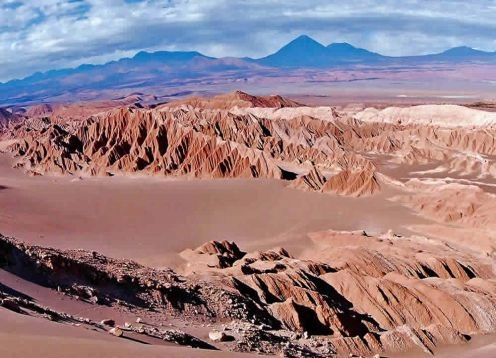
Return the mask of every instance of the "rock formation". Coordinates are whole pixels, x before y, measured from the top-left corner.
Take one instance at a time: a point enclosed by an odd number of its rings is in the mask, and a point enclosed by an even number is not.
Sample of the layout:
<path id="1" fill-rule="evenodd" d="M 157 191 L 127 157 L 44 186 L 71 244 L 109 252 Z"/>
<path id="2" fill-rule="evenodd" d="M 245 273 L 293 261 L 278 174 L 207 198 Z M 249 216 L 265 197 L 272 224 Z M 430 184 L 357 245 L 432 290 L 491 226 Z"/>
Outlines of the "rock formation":
<path id="1" fill-rule="evenodd" d="M 18 122 L 22 119 L 22 116 L 16 114 L 4 108 L 0 108 L 0 134 L 5 130 L 9 129 L 12 125 Z"/>
<path id="2" fill-rule="evenodd" d="M 330 181 L 326 188 L 314 188 L 326 192 L 362 194 L 374 193 L 379 187 L 373 175 L 373 164 L 364 158 L 343 148 L 343 131 L 335 124 L 303 116 L 290 121 L 281 119 L 277 121 L 245 115 L 239 116 L 224 110 L 209 110 L 168 108 L 161 110 L 143 110 L 126 108 L 116 110 L 78 122 L 71 121 L 65 124 L 58 124 L 51 121 L 27 121 L 24 126 L 18 128 L 10 135 L 17 140 L 9 149 L 19 157 L 18 166 L 24 166 L 28 171 L 39 174 L 70 174 L 87 173 L 93 175 L 105 175 L 129 172 L 141 172 L 157 175 L 174 175 L 208 178 L 240 177 L 249 178 L 270 178 L 293 180 L 317 164 L 322 170 L 341 175 Z M 343 177 L 350 177 L 351 188 L 337 188 Z M 368 171 L 359 174 L 364 167 Z"/>
<path id="3" fill-rule="evenodd" d="M 135 172 L 158 175 L 204 178 L 271 178 L 291 181 L 291 186 L 300 189 L 355 196 L 370 195 L 380 191 L 381 186 L 392 182 L 377 164 L 414 166 L 438 163 L 438 169 L 462 175 L 477 175 L 481 177 L 495 177 L 496 165 L 489 156 L 496 155 L 496 132 L 493 128 L 493 113 L 456 106 L 423 106 L 399 109 L 393 108 L 382 110 L 369 109 L 356 113 L 340 112 L 330 107 L 305 107 L 279 96 L 257 97 L 239 92 L 208 99 L 194 98 L 163 105 L 150 110 L 127 106 L 78 120 L 55 118 L 29 118 L 2 136 L 16 142 L 8 148 L 18 157 L 18 165 L 35 174 L 75 174 L 108 175 Z"/>
<path id="4" fill-rule="evenodd" d="M 470 335 L 493 332 L 496 328 L 496 302 L 494 298 L 494 262 L 490 259 L 480 259 L 456 249 L 440 246 L 421 237 L 399 237 L 392 234 L 374 238 L 365 234 L 327 231 L 310 235 L 319 246 L 319 254 L 309 253 L 315 260 L 291 258 L 284 250 L 245 255 L 230 267 L 216 270 L 218 276 L 221 272 L 225 277 L 221 281 L 261 305 L 286 329 L 293 331 L 326 338 L 337 354 L 353 353 L 359 355 L 371 355 L 375 352 L 398 352 L 415 349 L 431 354 L 438 345 L 448 343 L 453 344 L 465 342 Z M 203 265 L 197 257 L 192 257 L 192 262 Z M 198 256 L 206 255 L 196 250 Z"/>
<path id="5" fill-rule="evenodd" d="M 308 234 L 309 246 L 293 256 L 283 248 L 247 253 L 231 241 L 212 241 L 180 253 L 186 267 L 180 274 L 170 269 L 152 269 L 128 260 L 113 259 L 94 252 L 33 247 L 10 238 L 0 237 L 0 265 L 13 274 L 28 276 L 36 283 L 89 304 L 128 309 L 144 318 L 135 324 L 105 324 L 67 316 L 0 289 L 1 305 L 11 311 L 68 318 L 108 332 L 112 325 L 118 337 L 132 332 L 200 348 L 214 347 L 189 333 L 161 330 L 142 322 L 158 323 L 172 317 L 196 326 L 205 325 L 204 338 L 225 350 L 316 357 L 386 354 L 413 351 L 430 354 L 443 344 L 462 344 L 475 335 L 496 333 L 495 213 L 496 133 L 494 113 L 454 106 L 428 106 L 340 111 L 332 107 L 307 107 L 277 96 L 258 97 L 239 92 L 207 99 L 194 98 L 148 108 L 127 104 L 108 111 L 66 117 L 51 106 L 33 107 L 24 117 L 5 111 L 0 112 L 0 149 L 16 155 L 16 166 L 36 175 L 123 175 L 130 173 L 187 178 L 261 178 L 282 180 L 292 189 L 354 197 L 371 196 L 409 208 L 427 223 L 403 227 L 409 234 L 323 231 Z"/>
<path id="6" fill-rule="evenodd" d="M 278 95 L 266 96 L 254 96 L 241 91 L 236 91 L 231 93 L 215 96 L 212 98 L 207 99 L 200 97 L 194 97 L 183 100 L 174 101 L 160 107 L 189 107 L 207 109 L 223 109 L 228 110 L 235 107 L 242 108 L 276 108 L 295 107 L 302 106 L 298 103 Z"/>
<path id="7" fill-rule="evenodd" d="M 227 259 L 221 265 L 184 276 L 167 269 L 158 270 L 145 267 L 130 261 L 112 259 L 94 252 L 75 250 L 65 251 L 28 245 L 5 237 L 0 237 L 0 265 L 13 274 L 30 277 L 32 281 L 92 304 L 129 309 L 152 322 L 173 315 L 197 326 L 208 321 L 213 328 L 209 335 L 211 340 L 222 345 L 224 349 L 236 351 L 256 351 L 272 354 L 293 352 L 292 356 L 366 355 L 387 354 L 413 350 L 429 353 L 442 344 L 461 344 L 473 335 L 494 332 L 496 328 L 496 310 L 494 261 L 429 241 L 421 237 L 401 237 L 391 234 L 375 237 L 363 233 L 327 231 L 311 234 L 311 238 L 320 248 L 314 259 L 292 257 L 284 248 L 245 254 L 233 242 L 210 242 L 190 252 L 189 261 L 198 268 L 209 264 L 200 257 L 216 255 Z M 55 320 L 69 319 L 92 325 L 103 332 L 116 323 L 111 320 L 98 322 L 65 315 L 0 290 L 1 305 L 14 311 L 34 314 L 46 312 Z M 208 344 L 186 334 L 170 336 L 171 332 L 152 331 L 140 318 L 137 324 L 116 325 L 109 332 L 119 337 L 130 332 L 161 337 L 178 343 L 207 348 Z M 221 325 L 227 319 L 231 320 L 229 331 L 225 331 Z M 151 316 L 147 312 L 150 308 L 155 312 Z"/>

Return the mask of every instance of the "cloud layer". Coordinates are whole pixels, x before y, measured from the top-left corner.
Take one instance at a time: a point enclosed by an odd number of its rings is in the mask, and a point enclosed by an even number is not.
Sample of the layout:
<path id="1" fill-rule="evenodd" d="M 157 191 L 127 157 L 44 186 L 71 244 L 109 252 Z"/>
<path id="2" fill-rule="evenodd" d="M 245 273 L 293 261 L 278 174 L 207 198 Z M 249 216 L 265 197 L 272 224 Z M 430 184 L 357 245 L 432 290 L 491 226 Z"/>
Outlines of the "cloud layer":
<path id="1" fill-rule="evenodd" d="M 11 0 L 3 0 L 0 5 L 0 81 L 21 77 L 36 71 L 75 66 L 82 63 L 100 63 L 131 55 L 140 50 L 197 50 L 211 56 L 243 56 L 260 57 L 276 50 L 283 44 L 301 34 L 307 34 L 324 43 L 346 42 L 388 55 L 406 55 L 438 52 L 450 47 L 465 45 L 485 50 L 496 51 L 496 4 L 494 0 L 480 0 L 473 2 L 462 0 L 405 0 L 400 2 L 391 0 L 349 0 L 345 2 L 338 0 L 275 0 L 271 1 L 253 0 Z"/>

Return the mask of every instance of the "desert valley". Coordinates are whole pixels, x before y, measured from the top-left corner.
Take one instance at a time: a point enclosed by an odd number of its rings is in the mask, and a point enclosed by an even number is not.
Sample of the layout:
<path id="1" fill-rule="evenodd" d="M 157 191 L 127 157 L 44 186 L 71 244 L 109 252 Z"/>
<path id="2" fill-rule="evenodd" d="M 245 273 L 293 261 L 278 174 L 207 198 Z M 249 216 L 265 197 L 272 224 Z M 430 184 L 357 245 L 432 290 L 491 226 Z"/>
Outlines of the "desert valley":
<path id="1" fill-rule="evenodd" d="M 111 0 L 3 0 L 0 9 L 0 358 L 274 357 L 309 358 L 496 358 L 496 39 L 496 6 L 494 0 L 381 1 Z"/>
<path id="2" fill-rule="evenodd" d="M 2 112 L 1 135 L 0 245 L 2 316 L 1 342 L 11 342 L 15 334 L 24 336 L 16 349 L 2 343 L 0 352 L 22 355 L 25 343 L 55 357 L 60 345 L 76 346 L 81 357 L 107 351 L 120 356 L 232 356 L 252 353 L 289 356 L 380 356 L 403 357 L 453 354 L 484 357 L 496 347 L 491 343 L 496 331 L 495 215 L 496 197 L 496 111 L 451 104 L 390 107 L 310 106 L 279 96 L 255 96 L 239 91 L 211 97 L 189 97 L 151 107 L 139 104 L 139 98 L 56 105 L 30 105 L 24 113 Z"/>

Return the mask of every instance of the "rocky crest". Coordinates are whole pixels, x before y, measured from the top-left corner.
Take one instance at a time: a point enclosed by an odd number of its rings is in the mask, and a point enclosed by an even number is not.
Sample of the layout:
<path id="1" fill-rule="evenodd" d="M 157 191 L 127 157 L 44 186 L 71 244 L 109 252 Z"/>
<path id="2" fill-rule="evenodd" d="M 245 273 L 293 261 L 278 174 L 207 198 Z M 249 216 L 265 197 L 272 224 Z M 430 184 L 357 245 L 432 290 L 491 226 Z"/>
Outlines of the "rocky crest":
<path id="1" fill-rule="evenodd" d="M 143 110 L 126 108 L 113 111 L 82 121 L 59 124 L 50 121 L 30 120 L 10 133 L 15 142 L 9 149 L 19 157 L 18 165 L 35 174 L 76 174 L 107 175 L 130 172 L 140 172 L 157 175 L 189 176 L 199 178 L 269 178 L 288 180 L 301 179 L 296 187 L 327 192 L 356 195 L 371 194 L 379 190 L 374 165 L 362 156 L 344 148 L 345 132 L 334 123 L 303 116 L 290 121 L 259 118 L 249 115 L 237 115 L 224 110 L 205 110 L 193 108 L 169 108 L 161 110 Z M 325 173 L 327 185 L 323 187 L 306 186 L 307 182 L 304 177 L 312 170 L 318 170 Z"/>
<path id="2" fill-rule="evenodd" d="M 2 108 L 0 108 L 0 135 L 3 131 L 7 130 L 13 125 L 17 123 L 23 119 L 23 117 L 19 115 L 13 113 L 6 109 Z"/>
<path id="3" fill-rule="evenodd" d="M 244 108 L 251 108 L 255 107 L 262 108 L 272 108 L 299 107 L 301 104 L 278 95 L 266 96 L 254 96 L 241 91 L 236 91 L 231 93 L 220 95 L 207 99 L 200 97 L 194 97 L 183 100 L 180 100 L 160 106 L 159 108 L 189 107 L 207 109 L 223 109 L 227 110 L 235 107 Z"/>
<path id="4" fill-rule="evenodd" d="M 285 329 L 309 336 L 325 337 L 335 353 L 342 355 L 349 353 L 368 356 L 376 352 L 398 352 L 417 349 L 430 354 L 440 344 L 455 344 L 465 342 L 470 335 L 493 332 L 496 328 L 496 303 L 494 299 L 495 279 L 494 263 L 491 259 L 482 260 L 452 248 L 444 247 L 420 237 L 402 238 L 390 233 L 380 237 L 372 237 L 362 233 L 327 232 L 312 234 L 312 239 L 320 245 L 318 261 L 292 258 L 285 250 L 279 250 L 245 255 L 230 267 L 218 269 L 215 275 L 223 274 L 222 282 L 263 306 Z M 201 258 L 193 257 L 192 262 L 202 266 Z M 198 256 L 210 255 L 196 251 Z"/>
<path id="5" fill-rule="evenodd" d="M 152 109 L 142 109 L 128 106 L 78 120 L 62 119 L 58 116 L 47 118 L 32 117 L 11 128 L 1 136 L 14 142 L 7 149 L 18 157 L 17 165 L 34 174 L 70 174 L 109 175 L 131 173 L 202 178 L 270 178 L 290 181 L 291 186 L 299 189 L 354 196 L 371 195 L 378 192 L 385 183 L 392 183 L 377 165 L 399 166 L 422 165 L 438 163 L 440 169 L 463 175 L 496 176 L 496 165 L 492 159 L 496 152 L 496 133 L 489 114 L 466 108 L 457 115 L 464 120 L 456 127 L 447 119 L 457 106 L 429 106 L 409 109 L 367 110 L 357 113 L 340 112 L 330 107 L 305 107 L 279 96 L 258 97 L 239 92 L 208 99 L 196 98 L 175 102 Z M 410 118 L 418 116 L 420 125 Z M 472 122 L 475 128 L 467 127 Z"/>
<path id="6" fill-rule="evenodd" d="M 430 353 L 439 345 L 464 343 L 472 335 L 494 332 L 496 328 L 495 272 L 493 260 L 477 258 L 447 246 L 443 247 L 419 237 L 402 238 L 392 234 L 374 238 L 365 234 L 328 231 L 312 234 L 312 240 L 320 245 L 320 255 L 316 259 L 293 258 L 284 248 L 245 254 L 232 242 L 209 242 L 190 252 L 189 261 L 198 268 L 205 267 L 201 274 L 179 275 L 172 271 L 147 268 L 131 261 L 113 259 L 96 253 L 79 250 L 64 251 L 27 245 L 10 238 L 0 237 L 0 265 L 6 270 L 44 286 L 92 304 L 130 309 L 158 321 L 174 315 L 197 326 L 208 322 L 215 332 L 224 332 L 217 341 L 226 350 L 282 354 L 293 356 L 343 356 L 351 353 L 364 356 L 413 350 Z M 66 315 L 0 290 L 3 305 L 11 310 L 49 317 L 57 321 L 63 318 L 102 328 L 104 324 Z M 133 329 L 135 333 L 167 339 L 176 343 L 208 348 L 208 344 L 186 333 L 161 331 L 142 324 L 135 327 L 122 326 L 121 330 Z M 219 264 L 215 267 L 202 256 L 215 257 Z M 422 249 L 412 259 L 411 252 L 421 245 Z M 231 322 L 228 327 L 220 325 L 227 319 Z"/>

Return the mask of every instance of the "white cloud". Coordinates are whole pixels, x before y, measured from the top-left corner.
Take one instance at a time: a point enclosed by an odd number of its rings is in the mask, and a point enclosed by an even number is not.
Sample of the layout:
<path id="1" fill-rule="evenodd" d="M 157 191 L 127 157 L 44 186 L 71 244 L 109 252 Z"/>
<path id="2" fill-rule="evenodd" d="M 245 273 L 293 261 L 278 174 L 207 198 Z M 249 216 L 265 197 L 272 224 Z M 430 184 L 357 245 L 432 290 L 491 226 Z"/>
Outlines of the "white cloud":
<path id="1" fill-rule="evenodd" d="M 268 1 L 254 0 L 90 0 L 3 0 L 0 6 L 0 81 L 26 75 L 34 71 L 71 66 L 86 62 L 105 61 L 144 49 L 197 50 L 213 56 L 264 56 L 298 35 L 305 33 L 324 43 L 345 41 L 378 52 L 391 55 L 405 55 L 440 51 L 449 47 L 463 44 L 482 49 L 496 50 L 496 13 L 493 0 L 471 2 L 456 0 L 419 1 L 405 0 L 400 2 L 389 0 L 312 1 L 280 0 Z"/>

